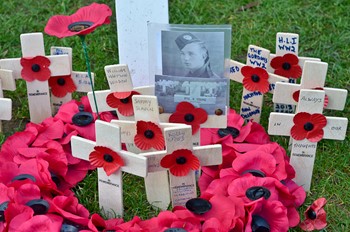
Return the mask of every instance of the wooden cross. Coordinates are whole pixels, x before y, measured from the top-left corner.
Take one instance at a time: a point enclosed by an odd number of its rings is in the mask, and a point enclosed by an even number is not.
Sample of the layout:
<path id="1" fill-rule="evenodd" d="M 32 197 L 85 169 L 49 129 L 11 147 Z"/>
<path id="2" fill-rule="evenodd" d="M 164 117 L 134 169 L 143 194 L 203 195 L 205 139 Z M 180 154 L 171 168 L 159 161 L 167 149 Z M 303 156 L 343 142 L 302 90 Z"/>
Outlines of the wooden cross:
<path id="1" fill-rule="evenodd" d="M 4 69 L 12 70 L 16 79 L 20 79 L 23 75 L 21 73 L 24 69 L 21 65 L 21 60 L 31 58 L 42 57 L 49 60 L 49 66 L 47 67 L 51 73 L 51 76 L 61 76 L 70 74 L 70 67 L 68 55 L 50 56 L 45 56 L 43 33 L 29 33 L 27 34 L 21 34 L 20 38 L 21 40 L 22 58 L 4 59 L 0 60 L 0 67 Z M 49 90 L 48 81 L 40 81 L 36 79 L 32 81 L 26 81 L 30 116 L 31 121 L 35 123 L 39 123 L 52 115 Z M 42 67 L 38 64 L 32 64 L 31 70 L 36 73 L 42 71 Z"/>
<path id="2" fill-rule="evenodd" d="M 275 92 L 273 98 L 273 102 L 277 103 L 281 103 L 287 105 L 297 105 L 297 99 L 295 94 L 302 89 L 323 88 L 326 94 L 328 102 L 325 107 L 325 109 L 338 110 L 342 110 L 344 109 L 347 97 L 347 90 L 343 89 L 329 88 L 324 88 L 325 81 L 327 72 L 328 64 L 324 62 L 314 61 L 305 61 L 304 64 L 302 76 L 300 84 L 283 83 L 281 82 L 276 84 Z"/>
<path id="3" fill-rule="evenodd" d="M 89 160 L 90 153 L 96 150 L 96 146 L 106 147 L 117 153 L 120 156 L 124 163 L 117 171 L 108 176 L 102 168 L 97 168 L 98 172 L 98 180 L 99 202 L 100 207 L 103 209 L 109 218 L 115 217 L 116 215 L 123 216 L 123 199 L 122 172 L 125 172 L 142 177 L 147 175 L 147 158 L 130 152 L 121 150 L 120 133 L 120 128 L 117 126 L 103 121 L 97 120 L 96 122 L 96 142 L 91 141 L 74 135 L 71 140 L 73 156 L 86 160 Z M 110 154 L 104 154 L 103 157 L 104 158 Z M 106 162 L 108 162 L 105 158 Z"/>
<path id="4" fill-rule="evenodd" d="M 292 54 L 299 58 L 298 59 L 299 63 L 298 63 L 302 70 L 304 65 L 305 61 L 322 61 L 318 58 L 305 57 L 298 57 L 298 56 L 299 49 L 299 36 L 298 34 L 290 33 L 286 33 L 278 32 L 276 35 L 276 54 L 270 54 L 270 63 L 273 58 L 274 58 L 278 56 L 283 56 L 287 54 Z M 274 111 L 276 112 L 293 113 L 295 110 L 295 106 L 292 104 L 285 104 L 275 103 L 274 106 Z M 296 83 L 296 79 L 294 78 L 289 77 L 291 76 L 281 75 L 289 78 L 289 83 Z M 276 70 L 270 66 L 272 65 L 269 65 L 269 72 L 273 73 Z"/>
<path id="5" fill-rule="evenodd" d="M 137 133 L 137 122 L 151 122 L 158 126 L 158 127 L 162 129 L 162 136 L 164 136 L 163 133 L 164 128 L 171 127 L 178 127 L 183 124 L 167 123 L 159 123 L 159 113 L 157 97 L 153 96 L 139 95 L 133 95 L 132 100 L 133 104 L 135 121 L 112 120 L 111 123 L 117 125 L 121 128 L 121 142 L 126 144 L 127 150 L 139 154 L 157 151 L 153 148 L 147 150 L 138 148 L 135 144 L 135 137 Z M 167 209 L 170 203 L 170 197 L 168 175 L 166 170 L 155 173 L 148 173 L 147 177 L 145 177 L 145 184 L 147 199 L 150 204 L 154 206 L 163 210 Z M 164 147 L 159 150 L 164 150 L 166 146 L 162 146 Z"/>
<path id="6" fill-rule="evenodd" d="M 78 92 L 87 93 L 91 91 L 91 85 L 89 77 L 87 72 L 84 72 L 72 71 L 72 48 L 68 47 L 60 47 L 52 46 L 50 51 L 51 55 L 61 55 L 65 54 L 69 56 L 71 74 L 70 75 L 76 87 L 76 92 Z M 67 93 L 64 97 L 57 97 L 52 94 L 51 97 L 52 110 L 54 114 L 57 113 L 58 110 L 62 104 L 67 102 L 71 100 L 72 99 L 72 95 L 71 93 Z M 94 83 L 94 73 L 91 73 L 91 76 Z"/>
<path id="7" fill-rule="evenodd" d="M 317 126 L 321 125 L 320 120 L 317 120 L 319 125 L 310 119 L 306 119 L 307 122 L 298 122 L 296 118 L 298 118 L 306 112 L 310 114 L 315 118 L 315 114 L 319 114 L 318 118 L 322 117 L 322 113 L 324 105 L 325 92 L 321 90 L 302 90 L 300 92 L 299 101 L 295 115 L 284 113 L 271 113 L 269 120 L 268 133 L 274 135 L 293 136 L 294 138 L 292 144 L 291 157 L 290 162 L 296 172 L 295 182 L 303 187 L 306 191 L 310 190 L 313 169 L 317 145 L 317 141 L 323 138 L 323 139 L 344 140 L 345 138 L 348 121 L 348 118 L 330 117 L 325 117 L 326 121 L 325 126 L 321 129 L 317 128 Z M 313 134 L 322 132 L 316 130 L 322 130 L 323 132 L 323 137 L 319 137 L 313 136 Z M 303 133 L 295 133 L 296 129 L 301 127 Z"/>
<path id="8" fill-rule="evenodd" d="M 3 90 L 6 90 L 13 91 L 16 89 L 16 85 L 13 76 L 13 72 L 10 70 L 6 70 L 0 69 L 0 120 L 1 120 L 10 120 L 12 116 L 12 100 L 8 98 L 4 98 L 3 94 Z M 2 132 L 2 125 L 1 121 L 0 122 L 0 132 Z"/>
<path id="9" fill-rule="evenodd" d="M 119 119 L 124 120 L 134 120 L 134 116 L 125 116 L 118 111 L 118 109 L 110 107 L 107 103 L 107 96 L 112 93 L 117 92 L 122 92 L 135 91 L 141 94 L 146 95 L 154 95 L 154 86 L 149 86 L 133 88 L 133 85 L 129 70 L 127 65 L 118 64 L 120 65 L 113 65 L 105 66 L 105 73 L 109 84 L 110 90 L 95 91 L 96 99 L 97 104 L 99 109 L 99 112 L 112 111 L 116 110 Z M 90 103 L 93 112 L 96 112 L 94 100 L 92 92 L 88 92 L 88 96 Z"/>
<path id="10" fill-rule="evenodd" d="M 162 151 L 148 153 L 142 155 L 148 158 L 148 169 L 149 173 L 153 172 L 157 172 L 165 170 L 172 170 L 168 168 L 162 167 L 161 163 L 165 156 L 170 155 L 175 156 L 174 152 L 178 152 L 184 149 L 191 151 L 195 157 L 199 160 L 200 166 L 204 166 L 217 165 L 222 163 L 222 154 L 221 145 L 216 144 L 216 145 L 201 146 L 193 147 L 192 142 L 192 131 L 191 126 L 186 125 L 179 127 L 164 128 L 166 147 L 166 152 Z M 184 206 L 186 202 L 190 199 L 197 197 L 195 170 L 190 170 L 187 175 L 181 176 L 175 176 L 170 171 L 169 175 L 170 181 L 170 187 L 172 206 Z M 176 165 L 189 161 L 180 156 L 176 160 Z M 154 194 L 157 194 L 156 189 Z"/>
<path id="11" fill-rule="evenodd" d="M 230 79 L 240 83 L 242 83 L 246 80 L 256 82 L 261 81 L 261 78 L 253 79 L 257 75 L 252 75 L 250 80 L 250 77 L 245 77 L 242 73 L 242 68 L 246 66 L 257 68 L 261 68 L 267 70 L 269 62 L 270 51 L 253 45 L 249 45 L 248 49 L 246 65 L 236 61 L 232 60 L 230 62 Z M 263 100 L 263 93 L 259 91 L 250 91 L 244 87 L 243 92 L 240 111 L 240 115 L 247 121 L 252 120 L 259 123 L 261 115 Z M 274 74 L 268 73 L 268 81 L 269 85 L 268 88 L 268 92 L 273 93 L 275 86 L 275 82 L 281 81 L 288 82 L 288 79 Z"/>

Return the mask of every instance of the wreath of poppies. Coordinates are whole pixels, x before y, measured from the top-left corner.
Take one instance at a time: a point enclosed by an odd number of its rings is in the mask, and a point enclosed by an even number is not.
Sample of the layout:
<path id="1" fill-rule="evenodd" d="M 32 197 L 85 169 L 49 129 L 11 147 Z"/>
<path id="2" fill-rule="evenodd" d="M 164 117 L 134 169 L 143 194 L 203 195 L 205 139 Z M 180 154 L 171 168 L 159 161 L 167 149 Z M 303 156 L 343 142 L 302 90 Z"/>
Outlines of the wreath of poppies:
<path id="1" fill-rule="evenodd" d="M 297 210 L 304 202 L 306 194 L 302 187 L 293 182 L 295 172 L 284 149 L 276 143 L 272 142 L 262 126 L 254 122 L 244 124 L 244 120 L 234 111 L 230 110 L 227 127 L 215 129 L 200 129 L 198 125 L 206 121 L 207 115 L 201 113 L 201 109 L 186 103 L 179 104 L 171 120 L 185 122 L 191 125 L 194 131 L 201 130 L 201 144 L 222 144 L 223 163 L 219 165 L 202 168 L 202 173 L 199 179 L 200 197 L 188 201 L 185 206 L 176 206 L 170 211 L 161 211 L 158 216 L 143 221 L 137 216 L 127 222 L 120 218 L 106 220 L 99 214 L 91 214 L 79 201 L 71 189 L 84 179 L 88 171 L 102 166 L 107 174 L 123 166 L 123 161 L 117 153 L 106 147 L 96 146 L 89 156 L 91 163 L 71 156 L 70 138 L 74 135 L 95 141 L 95 122 L 97 115 L 92 112 L 87 97 L 83 97 L 81 101 L 73 100 L 63 105 L 55 116 L 48 118 L 39 124 L 28 123 L 23 131 L 17 132 L 8 138 L 2 145 L 0 152 L 0 231 L 54 231 L 118 231 L 143 232 L 168 231 L 186 232 L 233 231 L 255 232 L 262 231 L 285 231 L 300 224 L 300 218 Z M 107 5 L 94 3 L 80 9 L 72 16 L 53 16 L 44 31 L 59 38 L 75 35 L 86 35 L 102 25 L 109 23 L 110 9 Z M 168 167 L 174 175 L 183 175 L 191 169 L 197 169 L 199 165 L 191 151 L 183 149 L 167 155 L 161 160 L 161 165 Z M 299 225 L 303 230 L 323 229 L 326 225 L 326 213 L 323 208 L 326 203 L 325 198 L 319 198 L 305 212 L 305 220 Z M 294 118 L 295 126 L 292 130 L 299 136 L 309 138 L 313 131 L 318 135 L 321 129 L 313 124 L 320 120 L 317 115 L 299 115 Z M 147 149 L 151 145 L 148 140 L 153 139 L 158 133 L 150 135 L 150 130 L 154 133 L 158 128 L 146 122 L 138 128 L 139 138 L 135 138 L 141 147 Z M 40 74 L 36 79 L 43 80 L 47 78 L 47 63 L 43 66 L 38 65 L 38 57 L 31 60 L 23 60 L 23 72 L 32 72 Z M 117 101 L 119 111 L 130 115 L 130 108 L 126 101 L 133 93 L 122 96 L 113 93 L 109 100 Z M 111 112 L 99 113 L 100 119 L 108 122 L 116 118 Z M 163 141 L 154 148 L 163 147 Z M 253 73 L 249 73 L 250 78 L 254 82 Z M 282 61 L 275 62 L 287 66 Z M 62 81 L 56 80 L 57 85 Z"/>

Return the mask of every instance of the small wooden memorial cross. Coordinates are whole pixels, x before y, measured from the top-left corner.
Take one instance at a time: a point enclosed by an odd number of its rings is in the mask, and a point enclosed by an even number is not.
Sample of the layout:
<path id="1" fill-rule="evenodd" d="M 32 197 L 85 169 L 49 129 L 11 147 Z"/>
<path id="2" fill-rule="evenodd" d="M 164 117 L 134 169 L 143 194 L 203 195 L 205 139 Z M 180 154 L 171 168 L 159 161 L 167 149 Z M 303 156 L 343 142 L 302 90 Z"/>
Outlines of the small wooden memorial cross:
<path id="1" fill-rule="evenodd" d="M 26 79 L 29 108 L 31 121 L 35 123 L 39 123 L 52 115 L 49 90 L 48 81 L 47 81 L 50 76 L 61 76 L 70 74 L 70 67 L 68 55 L 50 56 L 45 56 L 43 33 L 29 33 L 27 34 L 21 34 L 20 38 L 21 40 L 22 58 L 4 59 L 0 60 L 0 67 L 6 69 L 12 70 L 16 79 L 20 79 L 18 78 Z M 24 67 L 21 65 L 25 63 Z"/>
<path id="2" fill-rule="evenodd" d="M 276 75 L 275 74 L 267 73 L 267 69 L 269 64 L 270 51 L 253 45 L 249 45 L 248 49 L 246 65 L 236 61 L 232 60 L 230 62 L 230 79 L 243 84 L 243 91 L 240 111 L 240 115 L 247 121 L 252 120 L 259 123 L 262 109 L 263 99 L 263 94 L 267 92 L 273 93 L 275 86 L 275 82 L 281 81 L 288 82 L 287 78 Z"/>
<path id="3" fill-rule="evenodd" d="M 67 75 L 70 76 L 70 77 L 74 84 L 76 88 L 75 92 L 78 92 L 87 93 L 91 91 L 91 83 L 87 72 L 72 71 L 72 48 L 68 47 L 60 47 L 52 46 L 50 51 L 51 55 L 61 55 L 65 54 L 69 56 L 71 74 Z M 65 96 L 61 97 L 54 96 L 54 94 L 51 94 L 51 98 L 52 110 L 54 114 L 56 113 L 62 104 L 67 102 L 71 100 L 72 99 L 72 95 L 69 91 Z M 94 73 L 91 73 L 92 80 L 94 81 Z"/>
<path id="4" fill-rule="evenodd" d="M 324 88 L 325 81 L 326 77 L 328 64 L 324 62 L 314 61 L 305 61 L 304 64 L 302 76 L 300 84 L 283 83 L 281 82 L 276 84 L 275 92 L 273 98 L 273 102 L 278 103 L 289 105 L 297 105 L 298 98 L 298 94 L 301 89 L 307 89 L 320 88 L 324 90 L 326 95 L 325 101 L 325 109 L 338 110 L 342 110 L 344 109 L 347 97 L 347 90 L 343 89 L 329 88 Z"/>
<path id="5" fill-rule="evenodd" d="M 221 145 L 213 145 L 192 147 L 192 131 L 191 127 L 187 125 L 175 128 L 173 127 L 164 129 L 166 148 L 166 152 L 161 151 L 142 155 L 148 158 L 148 169 L 149 173 L 153 172 L 157 172 L 165 170 L 169 171 L 171 199 L 172 201 L 172 206 L 184 206 L 187 201 L 193 198 L 197 197 L 195 171 L 201 166 L 217 165 L 222 163 L 222 152 Z M 185 166 L 193 168 L 191 169 L 183 170 L 179 172 L 173 169 L 182 170 Z"/>
<path id="6" fill-rule="evenodd" d="M 159 111 L 157 97 L 144 95 L 133 95 L 132 99 L 135 121 L 112 120 L 111 123 L 118 125 L 121 129 L 121 142 L 125 143 L 128 151 L 139 154 L 156 151 L 157 150 L 164 150 L 165 148 L 163 129 L 169 127 L 177 127 L 182 126 L 182 124 L 170 123 L 159 123 Z M 150 204 L 163 210 L 167 209 L 170 203 L 170 197 L 168 175 L 167 171 L 165 170 L 155 173 L 148 173 L 147 177 L 145 177 L 145 184 L 147 199 Z M 144 132 L 139 128 L 142 128 L 141 124 L 150 124 L 161 129 L 161 134 L 155 136 L 161 136 L 151 143 L 162 144 L 158 142 L 163 139 L 163 143 L 162 147 L 152 146 L 143 147 L 135 141 L 137 134 L 144 136 Z M 142 139 L 149 140 L 146 136 Z M 153 137 L 149 139 L 155 138 Z"/>
<path id="7" fill-rule="evenodd" d="M 308 60 L 311 61 L 322 61 L 318 58 L 304 57 L 298 57 L 299 47 L 299 35 L 292 33 L 286 33 L 278 32 L 276 35 L 276 54 L 270 54 L 270 63 L 268 71 L 272 73 L 276 72 L 280 75 L 289 78 L 289 83 L 296 83 L 297 78 L 300 78 L 300 72 L 295 72 L 297 68 L 298 70 L 303 69 L 304 62 Z M 276 112 L 293 113 L 295 110 L 295 106 L 291 104 L 290 105 L 286 104 L 274 103 L 274 111 Z M 271 67 L 272 60 L 277 57 L 277 59 L 284 60 L 284 63 L 277 67 Z M 290 59 L 294 54 L 293 58 L 297 58 L 297 63 L 292 64 Z M 289 53 L 291 55 L 284 56 Z M 297 74 L 299 76 L 294 76 Z"/>
<path id="8" fill-rule="evenodd" d="M 96 122 L 96 142 L 91 141 L 74 135 L 71 140 L 73 156 L 86 160 L 90 160 L 93 165 L 96 160 L 96 154 L 93 159 L 93 153 L 99 153 L 100 156 L 98 162 L 108 166 L 113 165 L 115 166 L 120 165 L 119 169 L 118 169 L 109 175 L 101 167 L 97 168 L 98 172 L 98 180 L 99 202 L 100 207 L 105 211 L 109 218 L 115 217 L 115 214 L 123 217 L 123 199 L 122 172 L 125 172 L 142 177 L 147 175 L 147 158 L 130 152 L 121 150 L 120 133 L 120 128 L 117 126 L 103 121 L 97 120 Z M 115 161 L 119 162 L 115 164 L 110 163 Z"/>
<path id="9" fill-rule="evenodd" d="M 12 100 L 8 98 L 4 98 L 3 94 L 3 90 L 7 90 L 14 91 L 16 88 L 15 82 L 13 76 L 13 72 L 10 70 L 6 70 L 0 69 L 0 120 L 3 120 L 10 120 L 12 116 Z M 2 132 L 2 125 L 1 121 L 0 122 L 0 132 Z"/>
<path id="10" fill-rule="evenodd" d="M 324 105 L 325 92 L 321 90 L 301 90 L 300 92 L 299 101 L 295 115 L 284 113 L 271 113 L 269 120 L 268 133 L 272 135 L 279 135 L 290 136 L 293 138 L 290 163 L 294 168 L 296 172 L 295 182 L 303 187 L 305 191 L 309 191 L 311 183 L 313 169 L 317 146 L 317 142 L 323 139 L 344 140 L 345 138 L 347 128 L 348 120 L 347 118 L 332 117 L 324 117 L 322 113 Z"/>
<path id="11" fill-rule="evenodd" d="M 120 65 L 113 65 L 105 66 L 105 73 L 109 84 L 110 90 L 95 91 L 96 99 L 97 104 L 99 109 L 99 112 L 112 111 L 116 110 L 119 119 L 124 120 L 134 120 L 133 114 L 129 115 L 122 113 L 116 108 L 114 108 L 107 103 L 109 96 L 114 93 L 118 93 L 120 94 L 134 91 L 140 94 L 147 95 L 154 95 L 154 86 L 149 86 L 133 88 L 133 85 L 129 70 L 127 65 L 118 64 Z M 96 112 L 94 100 L 92 92 L 88 92 L 88 96 L 90 103 L 93 112 Z M 121 102 L 129 103 L 126 101 L 131 101 L 130 93 L 129 95 L 125 95 L 125 100 Z M 112 101 L 119 101 L 124 98 L 120 98 L 112 97 Z"/>

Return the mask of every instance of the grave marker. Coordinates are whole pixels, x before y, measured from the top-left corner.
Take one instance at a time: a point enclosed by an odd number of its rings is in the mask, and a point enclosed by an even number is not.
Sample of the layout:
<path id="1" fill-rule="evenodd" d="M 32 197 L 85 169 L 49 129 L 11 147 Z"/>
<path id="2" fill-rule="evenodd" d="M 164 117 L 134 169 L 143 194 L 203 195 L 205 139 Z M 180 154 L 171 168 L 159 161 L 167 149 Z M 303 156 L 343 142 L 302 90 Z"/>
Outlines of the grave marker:
<path id="1" fill-rule="evenodd" d="M 315 61 L 322 61 L 318 58 L 304 57 L 298 57 L 299 49 L 299 35 L 292 33 L 286 33 L 278 32 L 276 35 L 276 54 L 270 54 L 270 63 L 276 57 L 282 57 L 287 54 L 293 54 L 298 60 L 298 64 L 301 69 L 303 69 L 304 64 L 306 60 Z M 284 104 L 274 103 L 274 111 L 277 112 L 293 113 L 295 110 L 295 106 L 292 104 Z M 292 78 L 293 74 L 286 74 L 294 68 L 290 64 L 283 68 L 286 70 L 285 75 L 279 74 L 280 75 L 289 78 L 289 83 L 296 83 L 296 78 L 300 78 L 293 76 Z M 269 65 L 269 72 L 274 73 L 275 69 Z"/>
<path id="2" fill-rule="evenodd" d="M 29 76 L 30 79 L 26 81 L 30 116 L 31 121 L 35 123 L 39 123 L 52 115 L 51 110 L 49 88 L 47 79 L 51 76 L 61 76 L 70 74 L 70 70 L 69 59 L 67 55 L 45 56 L 43 33 L 29 33 L 27 34 L 21 34 L 20 38 L 21 40 L 22 58 L 4 59 L 0 60 L 0 68 L 12 70 L 15 78 L 18 79 L 23 78 L 23 73 L 30 73 L 26 75 L 26 80 Z M 21 63 L 27 63 L 26 67 L 22 67 Z M 41 81 L 37 79 L 40 74 L 40 76 Z M 31 62 L 33 64 L 29 67 Z"/>
<path id="3" fill-rule="evenodd" d="M 108 218 L 116 217 L 111 212 L 123 217 L 123 192 L 122 172 L 125 172 L 142 177 L 147 176 L 147 159 L 142 156 L 134 154 L 130 152 L 121 150 L 120 129 L 118 126 L 102 121 L 98 120 L 95 122 L 96 128 L 96 142 L 91 141 L 74 135 L 71 140 L 73 156 L 86 160 L 90 159 L 89 157 L 92 152 L 96 151 L 96 147 L 104 147 L 118 154 L 121 159 L 124 163 L 120 168 L 108 176 L 106 172 L 101 167 L 97 168 L 98 174 L 99 206 L 105 211 Z M 106 153 L 103 156 L 103 160 L 108 163 L 112 154 Z M 117 160 L 114 155 L 113 160 Z"/>
<path id="4" fill-rule="evenodd" d="M 243 84 L 244 86 L 243 91 L 240 111 L 240 115 L 247 121 L 252 120 L 259 123 L 262 109 L 263 99 L 263 94 L 267 92 L 273 93 L 275 88 L 275 83 L 279 81 L 285 82 L 289 79 L 271 73 L 267 73 L 269 62 L 270 51 L 253 45 L 249 45 L 248 49 L 246 65 L 236 61 L 232 60 L 230 62 L 230 79 Z M 243 71 L 244 75 L 242 73 L 242 69 Z M 250 89 L 248 91 L 247 87 Z"/>
<path id="5" fill-rule="evenodd" d="M 322 88 L 325 92 L 327 101 L 325 105 L 325 109 L 338 110 L 342 110 L 344 109 L 347 97 L 347 90 L 343 89 L 329 88 L 324 88 L 325 81 L 327 72 L 328 64 L 324 62 L 312 61 L 305 61 L 301 80 L 301 84 L 282 83 L 282 82 L 276 84 L 275 92 L 273 98 L 273 102 L 277 103 L 281 103 L 285 105 L 297 105 L 297 94 L 301 89 L 305 89 Z"/>
<path id="6" fill-rule="evenodd" d="M 0 120 L 3 120 L 10 120 L 12 116 L 12 100 L 8 98 L 4 98 L 3 94 L 3 90 L 15 91 L 16 87 L 15 82 L 13 76 L 13 72 L 10 70 L 6 70 L 0 69 Z M 2 132 L 2 125 L 1 121 L 0 122 L 0 132 Z"/>
<path id="7" fill-rule="evenodd" d="M 73 71 L 72 66 L 72 48 L 68 47 L 59 47 L 53 46 L 50 51 L 51 55 L 61 55 L 65 54 L 69 56 L 71 74 L 68 75 L 72 80 L 76 88 L 75 92 L 79 92 L 86 93 L 91 91 L 91 85 L 89 77 L 87 72 L 83 72 Z M 54 114 L 57 113 L 58 110 L 61 105 L 71 100 L 72 99 L 72 95 L 69 91 L 65 96 L 61 97 L 57 97 L 53 94 L 51 94 L 51 98 L 52 110 Z M 92 77 L 93 82 L 94 80 L 94 73 L 91 73 Z"/>
<path id="8" fill-rule="evenodd" d="M 134 95 L 132 99 L 134 111 L 135 121 L 112 120 L 111 123 L 117 125 L 121 128 L 121 142 L 126 144 L 127 150 L 141 155 L 146 152 L 153 152 L 157 149 L 153 148 L 147 149 L 139 148 L 135 140 L 135 136 L 137 135 L 138 125 L 139 122 L 146 123 L 152 123 L 162 130 L 162 134 L 161 136 L 164 140 L 163 129 L 169 127 L 177 127 L 182 126 L 182 124 L 164 123 L 159 123 L 159 113 L 157 97 L 153 96 L 139 95 Z M 167 171 L 165 170 L 155 173 L 148 173 L 147 177 L 145 177 L 145 183 L 147 199 L 150 204 L 163 210 L 167 209 L 170 203 L 170 197 L 168 175 Z M 162 148 L 157 150 L 165 150 L 165 143 Z M 154 143 L 158 141 L 153 141 Z"/>
<path id="9" fill-rule="evenodd" d="M 111 111 L 116 110 L 119 119 L 124 120 L 134 120 L 134 115 L 126 115 L 122 112 L 116 108 L 111 107 L 107 102 L 107 99 L 110 94 L 117 94 L 119 98 L 119 96 L 125 96 L 119 99 L 125 98 L 129 99 L 126 101 L 131 101 L 132 90 L 140 94 L 147 95 L 154 95 L 154 86 L 147 86 L 143 87 L 133 88 L 133 85 L 129 70 L 127 65 L 123 65 L 119 64 L 120 65 L 113 65 L 105 66 L 105 73 L 109 84 L 110 90 L 95 91 L 96 99 L 97 104 L 100 112 Z M 88 96 L 90 103 L 93 112 L 96 112 L 94 100 L 92 92 L 88 92 Z M 118 101 L 115 98 L 114 101 Z"/>
<path id="10" fill-rule="evenodd" d="M 322 113 L 324 105 L 325 92 L 320 90 L 302 90 L 300 92 L 299 101 L 295 115 L 284 113 L 271 113 L 269 120 L 268 133 L 272 135 L 278 135 L 289 136 L 293 137 L 290 163 L 294 168 L 296 172 L 295 182 L 303 187 L 306 191 L 310 190 L 313 169 L 317 146 L 317 142 L 322 139 L 344 140 L 345 138 L 348 121 L 348 118 L 330 117 L 324 117 Z"/>
<path id="11" fill-rule="evenodd" d="M 191 127 L 187 125 L 183 125 L 182 127 L 172 128 L 165 128 L 164 130 L 166 146 L 166 152 L 161 151 L 152 153 L 144 154 L 143 155 L 148 158 L 148 172 L 157 172 L 169 169 L 170 187 L 172 206 L 185 206 L 185 203 L 190 199 L 197 197 L 195 171 L 199 168 L 192 166 L 193 170 L 188 170 L 188 173 L 184 172 L 177 176 L 173 174 L 172 166 L 169 168 L 163 167 L 169 164 L 169 158 L 174 157 L 172 165 L 179 166 L 187 162 L 191 162 L 193 164 L 199 161 L 198 165 L 203 166 L 217 165 L 222 163 L 222 154 L 221 145 L 213 145 L 192 147 L 192 131 Z"/>

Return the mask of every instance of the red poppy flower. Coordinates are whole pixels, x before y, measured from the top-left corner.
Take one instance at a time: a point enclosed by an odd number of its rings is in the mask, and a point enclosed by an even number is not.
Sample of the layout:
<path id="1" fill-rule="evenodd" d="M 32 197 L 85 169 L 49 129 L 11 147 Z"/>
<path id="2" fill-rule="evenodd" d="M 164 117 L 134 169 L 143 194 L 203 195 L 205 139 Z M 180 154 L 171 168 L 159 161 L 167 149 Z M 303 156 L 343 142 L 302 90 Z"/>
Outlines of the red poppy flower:
<path id="1" fill-rule="evenodd" d="M 120 167 L 124 165 L 124 161 L 123 160 L 118 154 L 118 153 L 106 147 L 100 146 L 94 146 L 94 151 L 90 153 L 89 158 L 90 163 L 94 166 L 99 167 L 103 167 L 103 168 L 108 176 L 117 171 Z"/>
<path id="2" fill-rule="evenodd" d="M 244 66 L 241 70 L 242 75 L 244 76 L 243 81 L 243 85 L 247 90 L 252 91 L 258 91 L 262 93 L 267 93 L 269 90 L 269 84 L 268 80 L 269 76 L 266 70 L 262 68 L 258 67 Z"/>
<path id="3" fill-rule="evenodd" d="M 49 59 L 44 56 L 35 56 L 37 57 L 25 58 L 21 58 L 20 63 L 23 68 L 22 67 L 21 75 L 23 79 L 29 82 L 31 82 L 35 80 L 43 81 L 47 81 L 50 77 L 51 76 L 51 72 L 49 68 L 50 64 L 51 63 Z"/>
<path id="4" fill-rule="evenodd" d="M 326 203 L 326 199 L 324 198 L 320 198 L 316 200 L 315 200 L 311 206 L 307 208 L 305 212 L 304 211 L 304 215 L 306 219 L 300 224 L 300 228 L 305 231 L 321 230 L 327 225 L 326 218 L 326 212 L 323 207 L 324 207 Z"/>
<path id="5" fill-rule="evenodd" d="M 271 60 L 270 65 L 273 69 L 275 69 L 274 73 L 278 75 L 283 76 L 289 78 L 296 78 L 294 79 L 301 77 L 302 71 L 301 67 L 299 65 L 299 61 L 298 57 L 293 54 L 289 53 L 290 54 L 286 54 L 283 56 L 277 56 Z"/>
<path id="6" fill-rule="evenodd" d="M 299 100 L 300 90 L 296 91 L 295 91 L 292 96 L 295 102 L 299 102 Z M 329 99 L 327 95 L 325 95 L 324 102 L 324 108 L 327 107 L 329 100 Z M 324 89 L 320 87 L 315 87 L 317 88 L 311 88 L 314 90 L 324 90 Z"/>
<path id="7" fill-rule="evenodd" d="M 135 91 L 129 91 L 127 92 L 117 92 L 111 93 L 107 96 L 106 101 L 107 103 L 110 107 L 118 109 L 119 113 L 125 116 L 130 116 L 134 115 L 133 107 L 132 102 L 132 97 L 133 95 L 137 95 L 141 94 Z"/>
<path id="8" fill-rule="evenodd" d="M 47 34 L 61 38 L 77 35 L 86 35 L 94 31 L 98 27 L 104 24 L 110 24 L 110 18 L 109 18 L 112 14 L 112 10 L 108 6 L 104 4 L 92 3 L 91 5 L 80 8 L 77 12 L 69 16 L 61 15 L 57 15 L 50 18 L 47 24 L 44 29 Z"/>
<path id="9" fill-rule="evenodd" d="M 169 118 L 169 122 L 176 123 L 182 123 L 193 126 L 192 127 L 192 134 L 195 134 L 198 130 L 200 128 L 200 124 L 201 124 L 207 121 L 208 115 L 206 111 L 204 109 L 200 108 L 195 108 L 191 103 L 187 102 L 180 102 L 176 107 L 176 111 L 172 114 L 171 114 Z"/>
<path id="10" fill-rule="evenodd" d="M 327 119 L 321 114 L 315 113 L 317 114 L 310 114 L 306 112 L 300 112 L 295 115 L 293 119 L 294 125 L 291 129 L 291 135 L 293 139 L 298 140 L 308 139 L 311 142 L 316 142 L 320 141 L 323 137 L 324 133 L 323 129 L 327 124 Z"/>
<path id="11" fill-rule="evenodd" d="M 232 142 L 243 142 L 245 138 L 249 135 L 251 127 L 252 122 L 248 122 L 245 126 L 244 123 L 244 119 L 232 109 L 230 109 L 227 118 L 227 127 L 225 128 L 219 129 L 201 128 L 201 145 L 206 145 L 213 144 L 222 143 L 222 141 L 228 138 L 232 138 Z"/>
<path id="12" fill-rule="evenodd" d="M 165 143 L 163 135 L 161 130 L 155 123 L 151 122 L 142 121 L 138 121 L 136 125 L 137 131 L 137 133 L 134 138 L 135 145 L 142 150 L 147 150 L 151 148 L 154 148 L 158 150 L 162 150 L 164 149 Z"/>
<path id="13" fill-rule="evenodd" d="M 94 213 L 91 217 L 88 224 L 88 228 L 92 230 L 93 231 L 101 231 L 102 229 L 107 231 L 110 230 L 114 230 L 118 224 L 119 225 L 121 224 L 125 221 L 122 219 L 117 218 L 113 219 L 105 220 L 98 214 Z"/>
<path id="14" fill-rule="evenodd" d="M 67 93 L 71 93 L 75 91 L 77 89 L 71 77 L 71 75 L 67 75 L 65 76 L 55 76 L 50 78 L 49 81 L 49 85 L 51 89 L 51 93 L 55 96 L 61 98 L 65 96 L 66 96 Z"/>
<path id="15" fill-rule="evenodd" d="M 194 155 L 193 154 L 191 150 L 185 149 L 178 149 L 180 150 L 176 150 L 171 154 L 167 155 L 160 160 L 160 165 L 164 168 L 169 168 L 171 174 L 175 176 L 186 176 L 189 172 L 191 170 L 198 170 L 200 163 L 199 159 Z"/>

